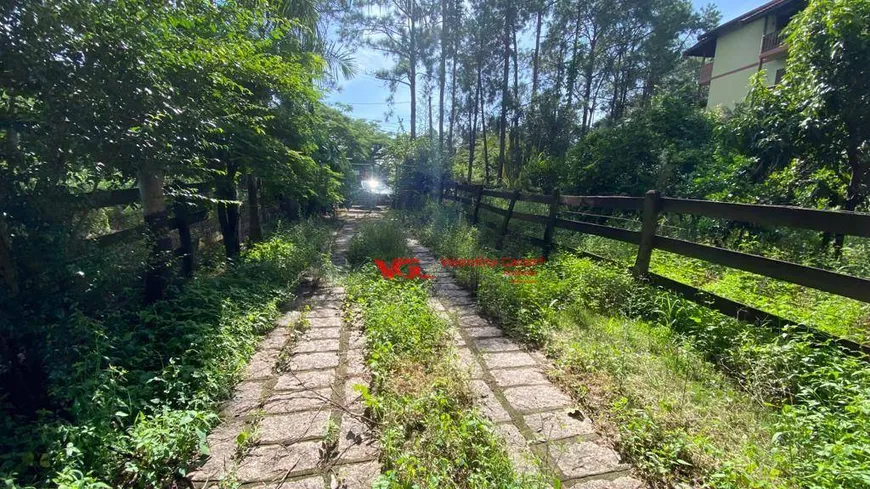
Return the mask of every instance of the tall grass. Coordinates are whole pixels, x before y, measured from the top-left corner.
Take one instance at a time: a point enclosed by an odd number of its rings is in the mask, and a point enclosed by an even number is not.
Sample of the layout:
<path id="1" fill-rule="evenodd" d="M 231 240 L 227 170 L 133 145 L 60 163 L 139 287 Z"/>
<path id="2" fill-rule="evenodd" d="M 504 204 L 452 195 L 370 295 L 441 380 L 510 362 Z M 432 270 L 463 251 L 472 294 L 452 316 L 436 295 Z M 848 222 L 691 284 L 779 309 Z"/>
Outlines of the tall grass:
<path id="1" fill-rule="evenodd" d="M 372 264 L 374 258 L 389 262 L 394 258 L 407 256 L 406 237 L 403 225 L 396 219 L 385 218 L 374 221 L 368 221 L 361 223 L 357 233 L 350 240 L 347 256 L 348 261 L 354 268 L 366 263 Z"/>
<path id="2" fill-rule="evenodd" d="M 738 270 L 655 249 L 651 262 L 651 271 L 715 294 L 755 307 L 775 315 L 863 344 L 870 344 L 870 304 L 829 293 L 744 271 Z M 567 233 L 559 234 L 558 240 L 574 247 L 612 259 L 629 267 L 634 262 L 637 246 L 594 236 L 582 236 Z M 859 267 L 853 266 L 866 261 L 862 255 L 864 249 L 857 244 L 844 250 L 843 264 L 836 267 L 843 273 L 852 273 L 861 276 L 867 273 L 863 266 Z M 771 249 L 760 250 L 758 243 L 744 251 L 818 266 L 804 254 L 793 256 Z M 830 262 L 827 268 L 835 269 Z"/>

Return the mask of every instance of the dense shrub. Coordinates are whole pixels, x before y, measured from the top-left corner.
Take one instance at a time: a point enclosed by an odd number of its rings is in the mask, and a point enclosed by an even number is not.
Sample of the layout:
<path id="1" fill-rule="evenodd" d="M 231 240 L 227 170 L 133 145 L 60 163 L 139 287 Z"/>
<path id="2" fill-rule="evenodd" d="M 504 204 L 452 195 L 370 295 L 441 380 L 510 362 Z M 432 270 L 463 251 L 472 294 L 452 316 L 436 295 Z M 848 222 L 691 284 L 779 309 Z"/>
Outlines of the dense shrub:
<path id="1" fill-rule="evenodd" d="M 561 186 L 563 191 L 571 190 L 583 195 L 620 194 L 639 195 L 654 188 L 673 195 L 680 195 L 696 169 L 712 157 L 714 149 L 713 133 L 714 117 L 699 110 L 688 98 L 668 95 L 655 99 L 651 105 L 612 125 L 604 125 L 591 131 L 568 154 L 569 176 Z"/>
<path id="2" fill-rule="evenodd" d="M 310 223 L 279 229 L 270 240 L 252 247 L 238 262 L 191 280 L 174 297 L 143 308 L 137 302 L 86 314 L 74 303 L 61 317 L 33 316 L 27 326 L 46 332 L 46 356 L 43 360 L 49 383 L 49 406 L 29 416 L 6 409 L 2 417 L 0 469 L 13 484 L 70 487 L 160 487 L 183 475 L 190 458 L 203 449 L 206 432 L 217 422 L 216 404 L 229 395 L 261 335 L 270 329 L 282 303 L 288 300 L 303 270 L 320 259 L 328 236 L 323 229 Z"/>

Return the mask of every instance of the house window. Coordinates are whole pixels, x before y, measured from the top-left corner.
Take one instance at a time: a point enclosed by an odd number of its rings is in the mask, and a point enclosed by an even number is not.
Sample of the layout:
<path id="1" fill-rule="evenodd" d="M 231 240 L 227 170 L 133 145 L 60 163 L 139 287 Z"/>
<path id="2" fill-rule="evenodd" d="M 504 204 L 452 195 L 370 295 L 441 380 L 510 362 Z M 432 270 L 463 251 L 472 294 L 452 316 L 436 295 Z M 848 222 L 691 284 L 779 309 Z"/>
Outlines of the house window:
<path id="1" fill-rule="evenodd" d="M 774 84 L 776 85 L 780 84 L 781 81 L 785 73 L 785 68 L 781 68 L 776 71 L 775 76 L 775 80 Z"/>

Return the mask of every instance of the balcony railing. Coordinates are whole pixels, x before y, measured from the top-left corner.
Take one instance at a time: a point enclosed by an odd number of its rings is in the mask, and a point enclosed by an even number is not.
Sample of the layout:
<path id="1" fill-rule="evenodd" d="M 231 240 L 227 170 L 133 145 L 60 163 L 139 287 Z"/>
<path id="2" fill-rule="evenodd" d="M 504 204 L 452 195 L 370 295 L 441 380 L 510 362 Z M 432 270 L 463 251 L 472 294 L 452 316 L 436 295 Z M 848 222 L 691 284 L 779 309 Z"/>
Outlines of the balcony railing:
<path id="1" fill-rule="evenodd" d="M 775 32 L 769 33 L 764 35 L 762 39 L 761 55 L 764 55 L 779 48 L 784 45 L 785 35 L 784 37 L 783 32 L 784 31 L 780 30 Z"/>
<path id="2" fill-rule="evenodd" d="M 709 84 L 712 78 L 713 64 L 712 62 L 703 65 L 700 70 L 699 75 L 699 84 L 702 85 Z"/>

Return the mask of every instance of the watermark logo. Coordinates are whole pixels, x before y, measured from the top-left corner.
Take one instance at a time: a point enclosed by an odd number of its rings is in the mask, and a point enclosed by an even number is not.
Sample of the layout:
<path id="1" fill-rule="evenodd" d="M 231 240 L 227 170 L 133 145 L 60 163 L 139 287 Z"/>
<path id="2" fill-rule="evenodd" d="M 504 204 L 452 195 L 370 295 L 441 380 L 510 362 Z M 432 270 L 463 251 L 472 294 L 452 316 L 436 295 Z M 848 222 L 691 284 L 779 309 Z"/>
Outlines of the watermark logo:
<path id="1" fill-rule="evenodd" d="M 442 267 L 446 269 L 485 267 L 492 268 L 500 268 L 503 275 L 513 283 L 536 283 L 537 268 L 545 264 L 547 260 L 542 256 L 534 258 L 514 258 L 510 257 L 494 258 L 479 257 L 473 258 L 442 258 L 440 262 Z M 424 273 L 420 266 L 419 258 L 401 257 L 393 259 L 389 265 L 383 260 L 375 258 L 374 262 L 384 279 L 391 280 L 397 277 L 408 280 L 417 279 L 428 280 L 435 277 Z"/>
<path id="2" fill-rule="evenodd" d="M 435 277 L 423 273 L 419 265 L 420 261 L 416 258 L 394 258 L 389 267 L 384 260 L 376 259 L 374 261 L 383 277 L 386 279 L 391 280 L 395 277 L 403 278 L 407 280 L 416 279 L 423 279 L 427 280 Z M 404 271 L 403 267 L 408 267 Z"/>
<path id="3" fill-rule="evenodd" d="M 538 257 L 522 258 L 505 257 L 499 258 L 476 257 L 474 258 L 441 258 L 441 264 L 443 268 L 474 268 L 479 267 L 500 268 L 503 275 L 515 284 L 524 283 L 528 284 L 537 282 L 538 267 L 543 266 L 546 262 L 546 258 L 542 256 Z"/>

